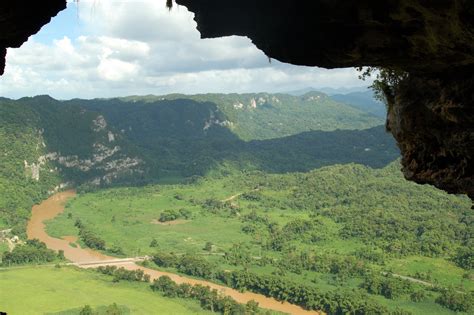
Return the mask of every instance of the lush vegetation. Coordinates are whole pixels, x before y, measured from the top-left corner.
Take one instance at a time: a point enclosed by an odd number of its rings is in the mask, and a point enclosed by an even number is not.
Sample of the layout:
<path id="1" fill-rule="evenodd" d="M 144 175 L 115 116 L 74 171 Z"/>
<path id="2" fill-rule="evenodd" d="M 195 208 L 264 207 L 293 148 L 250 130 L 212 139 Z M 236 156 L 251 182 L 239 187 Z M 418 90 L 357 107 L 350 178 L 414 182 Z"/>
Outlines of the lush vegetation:
<path id="1" fill-rule="evenodd" d="M 79 230 L 79 236 L 82 242 L 88 247 L 94 249 L 101 250 L 105 250 L 106 246 L 105 241 L 98 236 L 93 232 L 85 227 L 85 226 L 80 219 L 77 219 L 74 224 Z"/>
<path id="2" fill-rule="evenodd" d="M 245 305 L 240 304 L 230 297 L 219 294 L 217 290 L 207 287 L 199 285 L 195 285 L 193 286 L 185 283 L 178 285 L 167 276 L 161 276 L 160 278 L 155 280 L 151 286 L 152 290 L 160 292 L 167 297 L 189 298 L 198 300 L 202 307 L 214 313 L 226 314 L 245 315 L 263 314 L 268 313 L 258 309 L 258 302 L 250 301 Z"/>
<path id="3" fill-rule="evenodd" d="M 215 264 L 209 263 L 206 259 L 188 255 L 178 256 L 172 253 L 160 253 L 153 255 L 153 261 L 158 267 L 173 268 L 185 274 L 221 282 L 233 288 L 240 290 L 248 290 L 283 301 L 287 301 L 311 310 L 322 310 L 328 314 L 386 314 L 390 313 L 397 314 L 408 314 L 412 312 L 397 309 L 390 311 L 387 307 L 371 298 L 360 290 L 339 289 L 331 291 L 320 290 L 315 285 L 306 285 L 274 275 L 268 275 L 251 272 L 246 268 L 242 270 L 231 271 L 218 269 Z M 353 275 L 364 275 L 364 280 L 360 285 L 367 293 L 383 296 L 387 299 L 394 300 L 406 298 L 416 303 L 424 302 L 430 294 L 416 282 L 386 273 L 381 273 L 368 266 L 364 266 L 362 261 L 353 261 L 352 266 L 346 267 L 352 263 L 333 263 L 331 273 L 342 274 L 341 269 L 356 270 Z M 474 309 L 474 292 L 469 293 L 457 291 L 452 288 L 441 289 L 441 294 L 436 298 L 435 302 L 456 312 L 468 312 Z M 167 278 L 162 277 L 153 284 L 170 296 L 186 296 L 182 289 Z M 219 299 L 215 304 L 220 305 Z M 301 255 L 298 259 L 305 259 Z M 217 307 L 220 311 L 223 307 Z M 188 289 L 188 285 L 183 285 Z"/>
<path id="4" fill-rule="evenodd" d="M 14 102 L 0 98 L 0 192 L 0 230 L 12 228 L 12 234 L 23 236 L 24 228 L 29 217 L 32 205 L 44 199 L 50 189 L 59 183 L 59 179 L 57 173 L 44 172 L 39 181 L 32 179 L 31 171 L 24 167 L 25 161 L 30 164 L 37 161 L 39 157 L 47 151 L 43 146 L 39 121 L 32 109 L 20 107 Z M 50 169 L 53 165 L 47 164 L 44 169 Z"/>
<path id="5" fill-rule="evenodd" d="M 383 119 L 370 114 L 366 110 L 362 110 L 340 103 L 320 92 L 309 92 L 303 95 L 295 96 L 284 94 L 270 94 L 266 93 L 250 94 L 212 94 L 192 95 L 174 94 L 162 96 L 134 96 L 117 99 L 108 106 L 103 103 L 93 109 L 118 112 L 117 106 L 122 102 L 129 103 L 143 109 L 143 104 L 166 106 L 168 104 L 183 104 L 183 101 L 192 101 L 207 104 L 217 120 L 230 122 L 229 127 L 238 137 L 246 141 L 279 138 L 313 130 L 331 131 L 338 130 L 366 129 L 383 124 Z M 205 113 L 203 118 L 208 119 L 210 113 Z M 168 108 L 168 113 L 175 111 Z M 130 107 L 123 103 L 122 107 Z M 163 120 L 165 115 L 160 115 Z M 177 100 L 180 102 L 168 102 Z"/>
<path id="6" fill-rule="evenodd" d="M 355 162 L 381 168 L 397 157 L 398 152 L 392 139 L 384 133 L 381 120 L 351 107 L 337 103 L 322 94 L 314 93 L 299 97 L 263 94 L 241 95 L 211 95 L 150 97 L 84 101 L 80 100 L 61 102 L 46 96 L 20 99 L 16 101 L 0 98 L 0 145 L 2 149 L 0 156 L 0 229 L 13 228 L 12 235 L 24 236 L 25 227 L 31 207 L 63 184 L 87 190 L 116 185 L 141 185 L 153 182 L 192 180 L 229 164 L 234 168 L 274 172 L 305 171 L 326 165 Z"/>
<path id="7" fill-rule="evenodd" d="M 150 282 L 150 275 L 144 274 L 143 270 L 127 270 L 122 267 L 118 268 L 115 266 L 99 266 L 97 269 L 98 272 L 108 275 L 113 276 L 113 281 L 118 282 L 122 280 L 127 281 L 147 282 L 146 283 Z"/>
<path id="8" fill-rule="evenodd" d="M 45 263 L 63 260 L 64 259 L 64 255 L 60 250 L 59 254 L 52 250 L 47 248 L 45 244 L 36 239 L 28 240 L 23 244 L 16 246 L 11 252 L 7 251 L 3 252 L 1 259 L 1 265 L 6 266 L 18 265 L 25 264 L 36 264 Z"/>
<path id="9" fill-rule="evenodd" d="M 334 102 L 326 96 L 317 93 L 299 97 L 284 95 L 199 95 L 195 96 L 173 95 L 158 97 L 132 97 L 119 99 L 84 101 L 78 100 L 70 101 L 72 105 L 81 106 L 100 113 L 124 136 L 140 149 L 150 169 L 148 174 L 154 178 L 203 176 L 223 163 L 232 164 L 235 169 L 256 169 L 272 172 L 306 171 L 330 164 L 355 162 L 376 167 L 382 167 L 396 158 L 398 152 L 391 137 L 383 129 L 381 120 L 359 111 L 351 107 Z M 277 105 L 261 104 L 255 108 L 249 107 L 251 100 L 261 98 Z M 235 108 L 234 104 L 242 104 L 243 108 Z M 329 120 L 328 116 L 335 116 Z"/>
<path id="10" fill-rule="evenodd" d="M 472 292 L 468 294 L 454 290 L 452 287 L 448 289 L 444 289 L 441 294 L 436 300 L 436 302 L 456 312 L 467 312 L 474 311 L 474 293 Z"/>
<path id="11" fill-rule="evenodd" d="M 273 277 L 295 288 L 305 288 L 335 300 L 331 302 L 341 306 L 349 300 L 355 306 L 361 301 L 372 301 L 366 307 L 386 308 L 393 313 L 400 307 L 415 314 L 450 312 L 435 301 L 442 293 L 442 288 L 454 286 L 456 290 L 467 293 L 474 288 L 472 281 L 472 272 L 468 267 L 472 221 L 471 202 L 466 198 L 449 195 L 431 187 L 406 182 L 400 173 L 397 162 L 379 170 L 354 164 L 330 166 L 306 173 L 272 174 L 252 171 L 243 172 L 226 169 L 228 176 L 222 176 L 223 171 L 216 172 L 192 184 L 180 185 L 155 185 L 138 188 L 119 188 L 84 194 L 67 205 L 66 212 L 48 225 L 49 233 L 58 237 L 77 233 L 73 223 L 79 219 L 108 243 L 120 245 L 126 255 L 152 254 L 156 265 L 176 272 L 230 284 L 218 271 L 247 272 L 264 283 Z M 163 213 L 177 214 L 184 208 L 189 215 L 188 219 L 169 225 L 156 224 Z M 342 287 L 347 289 L 343 299 L 335 293 Z M 261 283 L 249 285 L 248 289 L 267 294 L 257 290 Z M 434 286 L 421 285 L 416 280 L 428 282 Z M 323 310 L 330 306 L 314 304 Z M 282 299 L 284 294 L 272 295 Z M 410 277 L 406 281 L 398 276 Z"/>
<path id="12" fill-rule="evenodd" d="M 322 310 L 329 314 L 341 314 L 348 312 L 355 314 L 360 314 L 373 313 L 381 314 L 389 312 L 386 308 L 376 303 L 367 296 L 356 292 L 342 292 L 333 291 L 321 293 L 316 287 L 302 285 L 274 275 L 262 275 L 244 270 L 231 272 L 219 270 L 205 259 L 194 256 L 186 255 L 179 257 L 173 254 L 159 253 L 153 256 L 153 260 L 155 264 L 161 267 L 173 267 L 185 274 L 210 279 L 218 280 L 231 287 L 240 290 L 248 290 L 271 297 L 281 301 L 287 301 L 291 303 L 296 304 L 311 310 Z M 155 281 L 155 285 L 159 285 L 160 288 L 165 287 L 165 291 L 171 286 L 170 291 L 174 294 L 179 291 L 178 286 L 169 284 L 169 279 L 160 279 L 160 281 Z M 164 285 L 159 282 L 167 283 Z"/>
<path id="13" fill-rule="evenodd" d="M 239 290 L 248 290 L 330 314 L 448 314 L 473 311 L 474 220 L 469 199 L 405 181 L 399 171 L 398 152 L 392 139 L 386 134 L 379 118 L 353 107 L 337 103 L 321 93 L 309 93 L 298 97 L 279 94 L 168 96 L 133 97 L 118 99 L 58 102 L 46 96 L 17 100 L 0 99 L 0 144 L 6 149 L 0 160 L 5 167 L 0 171 L 0 228 L 13 228 L 13 234 L 22 236 L 31 205 L 50 194 L 62 181 L 79 188 L 80 195 L 67 205 L 64 213 L 47 224 L 48 233 L 54 237 L 77 236 L 81 246 L 119 256 L 151 255 L 149 266 L 221 283 Z M 68 280 L 83 277 L 88 281 L 76 281 L 83 290 L 103 291 L 104 295 L 74 299 L 75 305 L 61 301 L 41 311 L 78 314 L 109 313 L 179 313 L 203 312 L 244 314 L 260 312 L 255 304 L 240 305 L 208 288 L 176 284 L 166 277 L 158 279 L 149 287 L 144 283 L 150 280 L 143 272 L 102 266 L 96 274 L 65 269 L 45 270 L 63 299 L 68 300 L 71 287 L 54 279 L 54 272 Z M 29 241 L 3 253 L 3 265 L 55 262 L 63 258 L 38 241 Z M 156 298 L 161 304 L 145 303 L 143 296 Z M 10 310 L 21 313 L 23 306 L 8 305 Z M 138 300 L 132 302 L 122 295 L 126 293 Z M 180 306 L 163 296 L 178 299 Z M 12 271 L 1 271 L 0 275 L 13 275 Z M 31 281 L 44 280 L 40 274 Z M 19 270 L 14 281 L 23 276 Z"/>
<path id="14" fill-rule="evenodd" d="M 253 301 L 248 302 L 245 306 L 238 303 L 230 297 L 221 295 L 214 289 L 199 285 L 192 285 L 185 283 L 178 285 L 167 276 L 162 276 L 158 279 L 155 279 L 151 286 L 151 290 L 161 292 L 165 297 L 176 298 L 194 299 L 199 301 L 201 306 L 205 309 L 215 313 L 242 315 L 258 314 L 265 313 L 258 308 L 258 304 Z M 96 271 L 113 277 L 113 282 L 125 281 L 134 282 L 141 282 L 150 283 L 150 275 L 144 274 L 143 270 L 127 270 L 122 267 L 118 268 L 114 266 L 99 266 Z M 181 261 L 195 270 L 201 268 L 193 259 L 189 257 Z M 194 272 L 186 269 L 190 274 Z"/>

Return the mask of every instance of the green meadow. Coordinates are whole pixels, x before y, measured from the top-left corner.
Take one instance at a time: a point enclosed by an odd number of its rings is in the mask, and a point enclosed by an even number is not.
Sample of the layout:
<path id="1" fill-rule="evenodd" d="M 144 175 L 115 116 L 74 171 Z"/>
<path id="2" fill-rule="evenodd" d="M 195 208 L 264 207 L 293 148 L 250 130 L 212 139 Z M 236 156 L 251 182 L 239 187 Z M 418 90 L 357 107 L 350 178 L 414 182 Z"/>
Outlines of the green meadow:
<path id="1" fill-rule="evenodd" d="M 111 278 L 92 271 L 80 270 L 69 267 L 56 268 L 52 267 L 30 267 L 6 270 L 0 270 L 0 310 L 12 315 L 35 315 L 48 313 L 59 314 L 78 314 L 78 309 L 90 304 L 91 308 L 102 308 L 115 303 L 131 314 L 211 314 L 202 309 L 197 302 L 189 300 L 173 298 L 166 298 L 152 291 L 147 284 L 123 281 L 116 283 L 112 282 Z"/>

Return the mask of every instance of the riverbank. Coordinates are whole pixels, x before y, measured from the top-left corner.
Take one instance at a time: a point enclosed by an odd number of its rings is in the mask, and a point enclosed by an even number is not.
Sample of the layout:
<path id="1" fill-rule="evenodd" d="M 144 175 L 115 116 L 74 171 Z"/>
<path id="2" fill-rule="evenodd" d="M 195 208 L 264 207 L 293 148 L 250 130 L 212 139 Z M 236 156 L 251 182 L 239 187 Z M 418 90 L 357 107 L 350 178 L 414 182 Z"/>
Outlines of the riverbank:
<path id="1" fill-rule="evenodd" d="M 82 268 L 94 268 L 112 264 L 108 261 L 118 260 L 116 257 L 108 256 L 94 250 L 77 247 L 71 247 L 69 241 L 52 237 L 47 234 L 45 227 L 45 221 L 52 219 L 64 211 L 67 200 L 76 196 L 75 190 L 63 191 L 52 196 L 38 205 L 35 205 L 32 209 L 32 215 L 27 227 L 27 234 L 30 239 L 36 238 L 45 243 L 47 247 L 56 251 L 60 250 L 64 251 L 65 257 L 72 262 L 77 264 Z M 122 263 L 112 263 L 118 267 L 123 267 L 129 270 L 143 270 L 153 280 L 165 275 L 170 277 L 174 281 L 179 284 L 186 283 L 193 285 L 199 284 L 205 286 L 215 289 L 222 294 L 231 297 L 239 303 L 246 303 L 252 300 L 256 301 L 262 309 L 263 308 L 291 314 L 318 314 L 318 312 L 305 310 L 299 306 L 269 298 L 262 295 L 249 292 L 243 293 L 233 289 L 207 281 L 194 279 L 167 272 L 158 271 L 137 265 L 135 262 L 130 261 Z M 94 262 L 94 265 L 86 264 L 89 262 Z M 100 261 L 104 261 L 103 265 Z"/>

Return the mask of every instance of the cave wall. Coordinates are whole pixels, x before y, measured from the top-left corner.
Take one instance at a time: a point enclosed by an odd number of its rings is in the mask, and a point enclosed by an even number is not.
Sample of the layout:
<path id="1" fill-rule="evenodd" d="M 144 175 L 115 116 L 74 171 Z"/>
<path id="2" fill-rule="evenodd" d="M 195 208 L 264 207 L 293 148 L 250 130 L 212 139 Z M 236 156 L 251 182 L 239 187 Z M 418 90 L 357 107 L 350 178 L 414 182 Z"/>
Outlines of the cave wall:
<path id="1" fill-rule="evenodd" d="M 388 99 L 388 107 L 387 128 L 394 136 L 401 150 L 403 170 L 406 178 L 421 183 L 428 183 L 436 186 L 451 193 L 467 193 L 474 201 L 474 167 L 473 163 L 474 143 L 474 67 L 466 67 L 447 71 L 442 75 L 417 75 L 409 76 L 401 81 L 397 86 L 392 97 Z"/>
<path id="2" fill-rule="evenodd" d="M 474 63 L 474 0 L 317 0 L 309 1 L 267 0 L 198 0 L 176 0 L 177 4 L 182 4 L 195 14 L 195 19 L 202 37 L 209 38 L 235 35 L 248 36 L 255 45 L 271 58 L 292 64 L 332 68 L 362 66 L 378 66 L 431 72 Z"/>
<path id="3" fill-rule="evenodd" d="M 209 38 L 236 35 L 246 36 L 269 57 L 292 64 L 332 68 L 362 66 L 375 66 L 399 70 L 408 73 L 405 79 L 397 85 L 389 99 L 389 112 L 387 120 L 387 127 L 397 141 L 402 153 L 403 172 L 408 179 L 423 183 L 429 183 L 452 193 L 466 193 L 474 199 L 474 184 L 472 160 L 474 153 L 473 137 L 474 69 L 474 0 L 317 0 L 309 1 L 269 0 L 176 0 L 177 4 L 183 5 L 193 12 L 202 38 Z M 4 69 L 4 60 L 7 47 L 18 47 L 67 5 L 64 0 L 33 1 L 26 4 L 17 0 L 1 0 L 0 5 L 0 75 Z"/>

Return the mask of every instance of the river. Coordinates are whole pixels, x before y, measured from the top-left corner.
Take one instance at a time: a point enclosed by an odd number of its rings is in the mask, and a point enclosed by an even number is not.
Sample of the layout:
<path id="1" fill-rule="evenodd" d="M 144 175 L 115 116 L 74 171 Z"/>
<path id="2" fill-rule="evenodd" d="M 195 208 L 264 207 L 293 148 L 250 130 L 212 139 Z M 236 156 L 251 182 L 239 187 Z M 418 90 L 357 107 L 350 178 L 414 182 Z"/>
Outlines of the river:
<path id="1" fill-rule="evenodd" d="M 64 207 L 67 200 L 75 196 L 75 191 L 69 190 L 70 191 L 60 192 L 53 195 L 49 198 L 38 205 L 33 206 L 32 211 L 32 215 L 27 227 L 27 234 L 29 239 L 36 238 L 45 243 L 48 248 L 58 251 L 63 250 L 66 258 L 74 263 L 80 263 L 104 261 L 104 264 L 94 264 L 93 267 L 101 265 L 107 265 L 109 261 L 117 258 L 108 256 L 93 250 L 70 246 L 70 238 L 66 239 L 60 239 L 49 236 L 46 231 L 44 222 L 52 219 L 64 211 Z M 203 280 L 198 280 L 167 272 L 158 271 L 140 266 L 132 262 L 125 262 L 123 263 L 114 263 L 115 266 L 122 267 L 131 270 L 141 269 L 150 276 L 152 280 L 164 275 L 168 276 L 174 281 L 179 284 L 186 283 L 193 285 L 199 284 L 205 286 L 218 290 L 221 294 L 229 296 L 240 303 L 246 303 L 251 300 L 258 302 L 260 307 L 291 314 L 318 314 L 318 312 L 305 310 L 299 306 L 284 302 L 280 302 L 272 298 L 268 298 L 263 295 L 247 292 L 242 293 L 234 289 Z M 81 268 L 91 268 L 91 266 L 81 266 Z"/>

